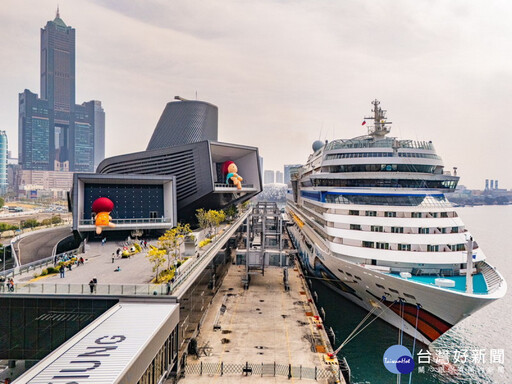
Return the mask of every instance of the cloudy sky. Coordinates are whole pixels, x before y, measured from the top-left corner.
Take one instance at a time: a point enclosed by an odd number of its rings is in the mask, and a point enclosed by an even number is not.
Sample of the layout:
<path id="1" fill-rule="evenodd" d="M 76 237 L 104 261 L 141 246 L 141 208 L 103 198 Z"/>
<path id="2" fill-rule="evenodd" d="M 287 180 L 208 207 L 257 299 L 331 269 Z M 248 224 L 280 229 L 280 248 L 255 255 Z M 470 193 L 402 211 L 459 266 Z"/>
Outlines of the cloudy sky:
<path id="1" fill-rule="evenodd" d="M 264 159 L 264 169 L 282 169 L 283 164 L 305 162 L 314 140 L 353 137 L 366 133 L 361 120 L 370 113 L 372 99 L 378 98 L 393 124 L 392 136 L 419 140 L 432 140 L 447 169 L 458 167 L 461 183 L 472 188 L 483 188 L 485 178 L 500 179 L 500 187 L 511 188 L 512 108 L 512 1 L 434 0 L 215 0 L 148 0 L 142 1 L 90 0 L 1 0 L 0 5 L 2 52 L 0 58 L 0 129 L 7 130 L 10 148 L 17 154 L 17 120 L 18 94 L 26 88 L 40 94 L 39 69 L 40 29 L 53 17 L 58 3 L 62 20 L 76 29 L 77 44 L 76 71 L 76 101 L 101 100 L 106 113 L 106 155 L 110 156 L 144 149 L 165 105 L 177 95 L 211 102 L 219 107 L 219 140 L 257 146 Z"/>

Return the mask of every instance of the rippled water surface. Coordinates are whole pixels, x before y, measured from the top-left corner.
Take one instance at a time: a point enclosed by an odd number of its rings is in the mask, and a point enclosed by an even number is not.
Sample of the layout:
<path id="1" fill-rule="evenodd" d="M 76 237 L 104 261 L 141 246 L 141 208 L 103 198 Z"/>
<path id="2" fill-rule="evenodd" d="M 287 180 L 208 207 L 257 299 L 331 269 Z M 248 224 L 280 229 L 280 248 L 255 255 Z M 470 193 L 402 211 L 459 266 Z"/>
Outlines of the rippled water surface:
<path id="1" fill-rule="evenodd" d="M 457 325 L 430 346 L 429 352 L 441 362 L 445 360 L 444 356 L 448 355 L 451 364 L 419 364 L 416 359 L 416 367 L 412 375 L 402 375 L 400 383 L 431 384 L 443 383 L 466 384 L 512 384 L 512 295 L 509 288 L 507 295 L 503 298 L 482 309 Z M 486 255 L 487 261 L 501 272 L 510 286 L 512 282 L 512 206 L 489 206 L 456 208 L 459 215 Z M 389 372 L 384 368 L 382 360 L 385 350 L 398 342 L 398 331 L 383 321 L 377 320 L 352 341 L 343 348 L 342 353 L 347 359 L 352 371 L 352 382 L 377 384 L 397 383 L 397 376 Z M 314 288 L 320 296 L 319 305 L 323 307 L 327 314 L 326 323 L 335 330 L 337 345 L 347 337 L 367 313 L 354 304 L 342 298 L 320 283 L 314 283 Z M 457 353 L 462 355 L 466 352 L 469 360 L 463 363 L 453 361 Z M 411 351 L 413 347 L 413 338 L 405 337 L 404 343 Z M 416 351 L 426 352 L 425 346 L 416 345 Z M 491 353 L 494 357 L 492 363 Z"/>

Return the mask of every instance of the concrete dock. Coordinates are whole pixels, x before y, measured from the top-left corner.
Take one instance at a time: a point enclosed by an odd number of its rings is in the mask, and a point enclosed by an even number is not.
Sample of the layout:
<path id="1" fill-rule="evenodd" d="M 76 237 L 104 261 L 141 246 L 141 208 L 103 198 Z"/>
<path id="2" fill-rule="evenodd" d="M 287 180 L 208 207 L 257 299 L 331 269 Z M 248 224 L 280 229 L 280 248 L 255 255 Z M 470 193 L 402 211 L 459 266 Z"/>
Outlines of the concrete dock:
<path id="1" fill-rule="evenodd" d="M 264 383 L 293 382 L 297 380 L 316 380 L 323 383 L 344 382 L 342 375 L 338 373 L 337 359 L 329 359 L 328 354 L 332 349 L 312 301 L 307 285 L 297 268 L 289 270 L 290 291 L 284 291 L 282 268 L 270 267 L 265 270 L 265 275 L 252 275 L 249 290 L 244 290 L 241 281 L 246 267 L 232 265 L 210 307 L 201 328 L 197 341 L 200 356 L 188 355 L 185 376 L 179 383 L 237 383 L 241 381 Z"/>

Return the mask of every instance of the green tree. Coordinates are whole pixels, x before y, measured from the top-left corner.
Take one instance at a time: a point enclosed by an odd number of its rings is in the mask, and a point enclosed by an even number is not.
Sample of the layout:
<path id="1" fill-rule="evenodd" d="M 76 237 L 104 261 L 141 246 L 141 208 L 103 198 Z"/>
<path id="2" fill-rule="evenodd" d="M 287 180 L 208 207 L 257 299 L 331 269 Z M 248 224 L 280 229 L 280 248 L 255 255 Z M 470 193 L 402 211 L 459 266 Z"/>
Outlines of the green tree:
<path id="1" fill-rule="evenodd" d="M 183 224 L 179 223 L 176 227 L 166 231 L 164 235 L 159 238 L 159 248 L 165 249 L 166 253 L 170 256 L 168 259 L 168 268 L 170 271 L 171 267 L 172 257 L 176 258 L 181 259 L 181 248 L 186 239 L 191 237 L 191 229 L 189 224 Z"/>
<path id="2" fill-rule="evenodd" d="M 224 210 L 225 213 L 227 217 L 232 218 L 234 218 L 238 213 L 238 207 L 237 209 L 236 205 L 232 204 Z"/>
<path id="3" fill-rule="evenodd" d="M 37 220 L 33 219 L 28 219 L 24 221 L 23 221 L 21 225 L 22 228 L 33 228 L 39 226 L 40 224 Z"/>
<path id="4" fill-rule="evenodd" d="M 4 206 L 5 202 L 4 198 L 0 197 L 0 208 Z"/>
<path id="5" fill-rule="evenodd" d="M 210 228 L 214 230 L 215 234 L 217 234 L 217 230 L 220 224 L 226 219 L 226 215 L 223 211 L 209 210 L 207 213 L 208 221 Z"/>
<path id="6" fill-rule="evenodd" d="M 52 215 L 51 222 L 53 224 L 58 224 L 62 222 L 62 219 L 60 215 L 54 215 L 53 217 Z"/>
<path id="7" fill-rule="evenodd" d="M 205 229 L 208 228 L 209 225 L 207 212 L 202 208 L 196 211 L 196 217 L 198 221 L 198 224 L 201 229 Z"/>
<path id="8" fill-rule="evenodd" d="M 159 281 L 159 269 L 166 261 L 166 250 L 163 249 L 151 248 L 146 257 L 153 266 L 153 272 L 156 272 L 155 278 L 155 282 L 158 283 Z"/>

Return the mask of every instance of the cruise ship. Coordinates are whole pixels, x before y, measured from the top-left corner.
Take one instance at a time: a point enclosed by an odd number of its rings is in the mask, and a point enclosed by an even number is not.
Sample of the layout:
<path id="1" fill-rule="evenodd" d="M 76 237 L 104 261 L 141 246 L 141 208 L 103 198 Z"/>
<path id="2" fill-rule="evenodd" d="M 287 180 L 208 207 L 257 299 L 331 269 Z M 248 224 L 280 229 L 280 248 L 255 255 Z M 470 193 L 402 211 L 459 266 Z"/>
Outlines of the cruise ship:
<path id="1" fill-rule="evenodd" d="M 455 189 L 459 179 L 454 168 L 453 172 L 445 171 L 441 157 L 437 154 L 431 141 L 406 140 L 390 137 L 390 123 L 378 100 L 373 100 L 373 115 L 364 119 L 368 132 L 363 136 L 326 142 L 316 141 L 306 164 L 293 170 L 291 185 L 287 191 L 287 211 L 293 224 L 289 228 L 289 234 L 297 249 L 301 262 L 307 273 L 320 279 L 340 294 L 401 330 L 427 345 L 474 312 L 505 295 L 507 285 L 501 274 L 491 265 L 447 198 Z"/>

